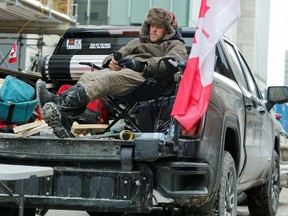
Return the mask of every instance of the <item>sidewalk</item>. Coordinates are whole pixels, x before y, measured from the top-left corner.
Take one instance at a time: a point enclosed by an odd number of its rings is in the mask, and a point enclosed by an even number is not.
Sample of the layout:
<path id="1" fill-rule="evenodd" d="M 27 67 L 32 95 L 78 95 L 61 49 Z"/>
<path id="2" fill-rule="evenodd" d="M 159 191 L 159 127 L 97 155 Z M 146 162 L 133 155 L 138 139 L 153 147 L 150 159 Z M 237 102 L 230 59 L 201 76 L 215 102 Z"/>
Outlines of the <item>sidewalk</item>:
<path id="1" fill-rule="evenodd" d="M 283 188 L 280 194 L 280 197 L 279 208 L 276 216 L 287 216 L 288 214 L 288 188 Z M 44 216 L 89 216 L 86 212 L 80 211 L 73 211 L 55 210 L 51 210 Z M 237 216 L 249 216 L 248 209 L 247 207 L 238 207 L 238 212 Z M 155 212 L 155 213 L 148 215 L 151 216 L 163 216 L 162 212 Z M 132 214 L 129 214 L 129 216 L 132 216 Z M 107 216 L 110 214 L 108 212 Z"/>

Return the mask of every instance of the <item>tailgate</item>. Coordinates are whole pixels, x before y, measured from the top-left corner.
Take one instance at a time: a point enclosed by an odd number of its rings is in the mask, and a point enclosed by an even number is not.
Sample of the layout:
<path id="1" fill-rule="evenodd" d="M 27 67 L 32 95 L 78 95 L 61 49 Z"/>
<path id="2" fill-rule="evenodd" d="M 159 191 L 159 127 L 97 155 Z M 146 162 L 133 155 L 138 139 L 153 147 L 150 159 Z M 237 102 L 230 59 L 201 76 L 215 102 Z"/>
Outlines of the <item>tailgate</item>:
<path id="1" fill-rule="evenodd" d="M 51 137 L 41 137 L 36 136 L 25 138 L 9 137 L 0 137 L 0 157 L 1 163 L 46 166 L 53 167 L 54 173 L 52 177 L 31 178 L 26 180 L 24 189 L 25 199 L 25 206 L 34 208 L 86 210 L 105 211 L 146 212 L 150 211 L 152 207 L 152 201 L 153 179 L 150 168 L 134 163 L 132 166 L 132 155 L 135 155 L 135 145 L 133 141 L 116 140 L 100 139 L 102 140 L 84 139 L 62 139 Z M 19 194 L 20 182 L 14 181 L 5 182 L 14 193 Z M 0 194 L 5 193 L 0 188 Z M 140 156 L 136 156 L 140 160 Z"/>

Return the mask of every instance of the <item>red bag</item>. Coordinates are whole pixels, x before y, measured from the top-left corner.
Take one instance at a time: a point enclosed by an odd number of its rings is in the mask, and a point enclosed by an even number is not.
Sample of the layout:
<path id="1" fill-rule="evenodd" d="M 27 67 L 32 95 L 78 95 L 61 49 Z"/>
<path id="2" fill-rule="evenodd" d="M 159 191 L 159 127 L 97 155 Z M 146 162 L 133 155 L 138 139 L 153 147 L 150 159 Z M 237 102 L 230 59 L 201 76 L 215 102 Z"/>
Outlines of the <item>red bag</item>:
<path id="1" fill-rule="evenodd" d="M 14 133 L 13 128 L 17 126 L 17 124 L 12 123 L 8 123 L 4 121 L 0 120 L 0 132 L 7 133 Z"/>
<path id="2" fill-rule="evenodd" d="M 102 124 L 104 123 L 108 123 L 110 117 L 110 113 L 108 109 L 105 105 L 103 101 L 101 99 L 97 99 L 95 100 L 90 102 L 86 107 L 88 109 L 92 111 L 96 112 L 100 114 L 99 121 L 98 123 Z"/>

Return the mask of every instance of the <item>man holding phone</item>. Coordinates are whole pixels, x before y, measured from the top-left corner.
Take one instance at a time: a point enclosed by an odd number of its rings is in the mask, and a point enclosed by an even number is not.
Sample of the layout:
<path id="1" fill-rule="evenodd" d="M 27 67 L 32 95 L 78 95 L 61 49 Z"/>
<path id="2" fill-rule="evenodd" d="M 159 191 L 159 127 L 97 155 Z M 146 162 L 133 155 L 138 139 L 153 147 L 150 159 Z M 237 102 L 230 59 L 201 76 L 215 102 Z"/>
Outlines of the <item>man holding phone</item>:
<path id="1" fill-rule="evenodd" d="M 55 135 L 61 138 L 70 137 L 71 135 L 70 130 L 74 119 L 84 111 L 88 102 L 108 95 L 117 96 L 127 95 L 139 86 L 149 77 L 153 77 L 157 70 L 157 65 L 160 59 L 164 57 L 170 57 L 176 60 L 183 60 L 187 59 L 187 52 L 184 43 L 178 31 L 177 33 L 178 21 L 174 14 L 161 8 L 151 8 L 143 22 L 140 31 L 140 37 L 131 41 L 117 51 L 105 58 L 102 64 L 103 69 L 96 72 L 85 73 L 80 78 L 77 84 L 68 89 L 60 95 L 56 96 L 47 91 L 45 82 L 38 80 L 36 86 L 38 99 L 44 119 L 49 126 L 52 127 Z M 169 72 L 163 62 L 158 73 L 160 86 L 163 87 L 169 82 L 173 73 Z M 177 70 L 177 68 L 170 67 L 168 70 Z"/>

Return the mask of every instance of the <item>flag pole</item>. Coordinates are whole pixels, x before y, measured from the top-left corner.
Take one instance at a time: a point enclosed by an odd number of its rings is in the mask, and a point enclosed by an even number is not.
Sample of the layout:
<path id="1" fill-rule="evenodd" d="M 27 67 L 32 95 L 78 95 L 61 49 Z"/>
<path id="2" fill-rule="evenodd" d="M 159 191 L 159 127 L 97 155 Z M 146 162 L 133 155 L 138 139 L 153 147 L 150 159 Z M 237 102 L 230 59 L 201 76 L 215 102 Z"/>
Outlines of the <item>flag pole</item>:
<path id="1" fill-rule="evenodd" d="M 17 42 L 17 45 L 19 41 L 19 45 L 18 60 L 18 71 L 22 71 L 21 67 L 20 69 L 21 59 L 21 50 L 23 43 L 22 42 L 23 38 L 22 34 L 20 34 Z"/>

